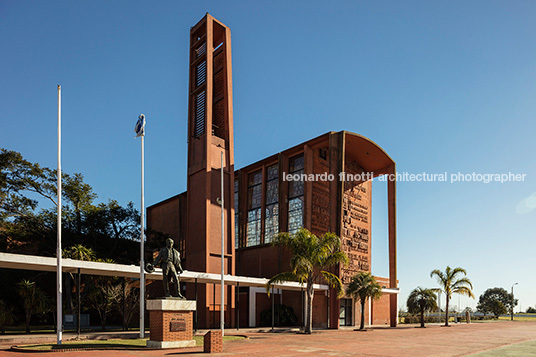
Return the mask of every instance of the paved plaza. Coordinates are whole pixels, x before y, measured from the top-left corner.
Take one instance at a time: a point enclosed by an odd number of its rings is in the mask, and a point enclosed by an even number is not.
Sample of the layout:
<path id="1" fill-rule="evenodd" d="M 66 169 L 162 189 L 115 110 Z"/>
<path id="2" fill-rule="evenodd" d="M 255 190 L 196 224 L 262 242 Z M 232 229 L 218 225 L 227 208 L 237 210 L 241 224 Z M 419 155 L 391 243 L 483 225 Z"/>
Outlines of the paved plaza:
<path id="1" fill-rule="evenodd" d="M 250 355 L 265 356 L 462 356 L 475 354 L 479 356 L 536 356 L 536 322 L 516 322 L 502 321 L 484 323 L 462 324 L 446 327 L 431 325 L 424 329 L 403 325 L 396 328 L 376 328 L 363 332 L 348 329 L 315 331 L 312 335 L 305 335 L 292 332 L 248 332 L 248 340 L 232 341 L 224 343 L 224 353 L 214 355 L 229 356 L 245 356 Z M 142 351 L 138 350 L 55 352 L 41 353 L 49 357 L 73 355 L 86 356 L 178 356 L 199 355 L 202 351 L 201 347 L 184 350 L 152 350 Z M 29 356 L 29 354 L 9 351 L 9 345 L 3 345 L 0 350 L 0 356 Z"/>

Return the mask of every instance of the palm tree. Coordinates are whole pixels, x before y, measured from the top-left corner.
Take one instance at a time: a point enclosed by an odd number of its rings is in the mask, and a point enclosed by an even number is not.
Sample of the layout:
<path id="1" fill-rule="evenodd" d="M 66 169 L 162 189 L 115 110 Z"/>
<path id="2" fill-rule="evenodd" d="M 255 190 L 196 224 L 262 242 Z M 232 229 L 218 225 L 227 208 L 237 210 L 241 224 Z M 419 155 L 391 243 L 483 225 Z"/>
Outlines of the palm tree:
<path id="1" fill-rule="evenodd" d="M 265 286 L 269 295 L 270 287 L 275 283 L 287 281 L 297 281 L 306 285 L 306 314 L 305 333 L 311 333 L 312 329 L 312 306 L 314 293 L 313 288 L 313 284 L 321 277 L 331 286 L 337 290 L 339 296 L 343 294 L 342 281 L 334 274 L 325 270 L 329 267 L 342 263 L 346 264 L 348 260 L 347 256 L 341 249 L 341 242 L 339 237 L 332 233 L 327 233 L 319 237 L 313 234 L 306 229 L 302 228 L 293 234 L 285 233 L 278 234 L 271 244 L 288 248 L 292 255 L 290 262 L 291 271 L 279 273 L 272 277 Z"/>
<path id="2" fill-rule="evenodd" d="M 63 251 L 63 257 L 65 258 L 69 258 L 77 260 L 88 261 L 94 261 L 96 256 L 95 252 L 92 248 L 88 248 L 81 244 L 76 244 Z"/>
<path id="3" fill-rule="evenodd" d="M 420 287 L 416 287 L 410 294 L 408 298 L 407 303 L 408 311 L 413 314 L 420 313 L 421 326 L 419 327 L 425 328 L 424 316 L 424 312 L 429 311 L 434 311 L 437 307 L 437 297 L 433 289 L 429 289 Z"/>
<path id="4" fill-rule="evenodd" d="M 346 291 L 346 294 L 353 297 L 355 299 L 360 301 L 361 305 L 361 313 L 360 330 L 364 330 L 364 317 L 365 303 L 368 298 L 375 300 L 379 299 L 382 295 L 382 291 L 381 286 L 377 283 L 376 279 L 372 276 L 370 272 L 362 271 L 352 277 L 351 281 Z"/>
<path id="5" fill-rule="evenodd" d="M 36 287 L 35 283 L 25 279 L 17 284 L 18 288 L 19 294 L 23 300 L 22 301 L 25 312 L 25 317 L 26 333 L 30 333 L 30 320 L 33 313 L 39 313 L 43 312 L 47 310 L 47 298 L 44 294 L 40 289 Z"/>
<path id="6" fill-rule="evenodd" d="M 449 306 L 449 302 L 453 293 L 469 296 L 467 297 L 475 298 L 472 292 L 473 286 L 469 279 L 466 277 L 467 273 L 465 269 L 459 267 L 452 269 L 447 265 L 445 272 L 435 269 L 430 273 L 430 277 L 436 276 L 437 280 L 440 285 L 439 291 L 443 291 L 446 296 L 446 306 L 445 310 L 446 316 L 445 326 L 449 326 L 448 322 Z M 461 275 L 464 275 L 464 277 L 457 278 Z"/>

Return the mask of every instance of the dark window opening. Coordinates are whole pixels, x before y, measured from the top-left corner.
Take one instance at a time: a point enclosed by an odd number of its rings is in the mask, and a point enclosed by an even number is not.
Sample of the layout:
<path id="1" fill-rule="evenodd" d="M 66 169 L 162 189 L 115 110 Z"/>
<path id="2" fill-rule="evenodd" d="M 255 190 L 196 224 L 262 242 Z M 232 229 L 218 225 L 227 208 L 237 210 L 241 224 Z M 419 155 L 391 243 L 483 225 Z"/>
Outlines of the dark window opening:
<path id="1" fill-rule="evenodd" d="M 195 58 L 198 58 L 205 54 L 207 49 L 206 42 L 203 43 L 195 49 Z"/>
<path id="2" fill-rule="evenodd" d="M 323 148 L 320 148 L 319 151 L 319 155 L 320 159 L 327 160 L 327 150 Z"/>

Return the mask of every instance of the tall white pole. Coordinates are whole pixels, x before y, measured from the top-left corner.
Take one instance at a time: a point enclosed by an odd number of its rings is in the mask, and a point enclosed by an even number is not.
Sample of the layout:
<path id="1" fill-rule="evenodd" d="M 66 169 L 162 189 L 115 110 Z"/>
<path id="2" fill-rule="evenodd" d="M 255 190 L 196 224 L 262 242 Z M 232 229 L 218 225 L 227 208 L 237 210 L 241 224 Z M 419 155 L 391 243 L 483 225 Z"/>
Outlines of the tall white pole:
<path id="1" fill-rule="evenodd" d="M 56 251 L 57 257 L 57 344 L 62 344 L 62 255 L 61 244 L 62 220 L 61 216 L 62 212 L 62 204 L 61 197 L 62 199 L 61 156 L 61 85 L 58 85 L 57 90 L 58 100 L 58 104 L 57 135 L 58 133 L 57 142 L 57 253 Z"/>
<path id="2" fill-rule="evenodd" d="M 223 337 L 224 335 L 224 312 L 225 314 L 224 307 L 224 169 L 223 150 L 221 153 L 221 305 L 220 310 L 221 308 L 220 319 L 220 326 Z"/>
<path id="3" fill-rule="evenodd" d="M 144 311 L 145 293 L 144 258 L 144 221 L 145 217 L 144 210 L 144 134 L 141 137 L 141 230 L 140 239 L 141 243 L 140 248 L 140 338 L 145 338 Z"/>

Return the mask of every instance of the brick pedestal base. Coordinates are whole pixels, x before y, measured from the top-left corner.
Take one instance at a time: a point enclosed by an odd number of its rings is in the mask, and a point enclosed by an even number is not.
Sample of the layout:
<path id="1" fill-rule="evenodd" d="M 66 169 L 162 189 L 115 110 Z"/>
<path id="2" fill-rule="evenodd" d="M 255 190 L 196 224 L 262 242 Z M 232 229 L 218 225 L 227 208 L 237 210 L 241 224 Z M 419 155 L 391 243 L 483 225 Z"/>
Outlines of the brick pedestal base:
<path id="1" fill-rule="evenodd" d="M 204 339 L 204 352 L 207 353 L 221 353 L 223 348 L 222 343 L 222 334 L 221 330 L 216 330 L 218 331 L 210 331 L 205 334 Z"/>
<path id="2" fill-rule="evenodd" d="M 147 310 L 149 311 L 150 327 L 150 339 L 147 343 L 147 347 L 154 348 L 163 348 L 194 347 L 196 344 L 193 338 L 193 312 L 196 308 L 196 301 L 169 299 L 147 300 Z"/>

